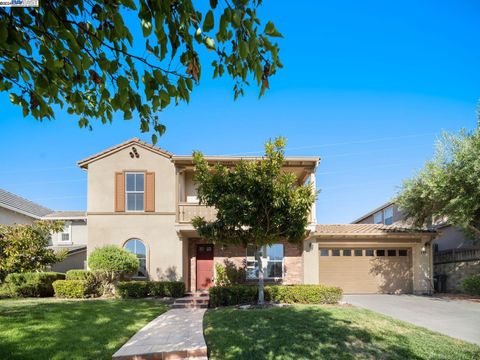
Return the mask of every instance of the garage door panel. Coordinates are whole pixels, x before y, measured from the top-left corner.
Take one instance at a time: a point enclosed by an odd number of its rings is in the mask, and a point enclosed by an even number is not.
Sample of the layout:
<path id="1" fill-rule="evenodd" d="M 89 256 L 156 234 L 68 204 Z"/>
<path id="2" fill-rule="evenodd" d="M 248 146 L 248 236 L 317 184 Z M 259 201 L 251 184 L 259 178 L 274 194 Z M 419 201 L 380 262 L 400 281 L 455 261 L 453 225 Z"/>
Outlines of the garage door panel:
<path id="1" fill-rule="evenodd" d="M 319 267 L 320 275 L 320 283 L 331 286 L 338 286 L 342 288 L 345 293 L 408 293 L 412 291 L 412 279 L 410 251 L 408 251 L 408 256 L 331 256 L 332 252 L 330 251 L 328 256 L 320 256 Z"/>

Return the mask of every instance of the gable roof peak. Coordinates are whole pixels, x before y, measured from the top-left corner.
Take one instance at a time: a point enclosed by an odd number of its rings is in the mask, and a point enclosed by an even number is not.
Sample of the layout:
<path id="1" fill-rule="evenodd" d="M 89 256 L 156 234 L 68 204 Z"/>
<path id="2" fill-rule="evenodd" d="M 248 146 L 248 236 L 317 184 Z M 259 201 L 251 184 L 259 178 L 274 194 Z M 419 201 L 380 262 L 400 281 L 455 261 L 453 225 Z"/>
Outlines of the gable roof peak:
<path id="1" fill-rule="evenodd" d="M 126 148 L 134 144 L 143 148 L 147 150 L 152 151 L 160 155 L 170 159 L 172 158 L 173 154 L 165 150 L 143 141 L 136 137 L 135 137 L 126 141 L 104 150 L 98 153 L 77 162 L 77 165 L 82 168 L 87 169 L 89 164 Z"/>

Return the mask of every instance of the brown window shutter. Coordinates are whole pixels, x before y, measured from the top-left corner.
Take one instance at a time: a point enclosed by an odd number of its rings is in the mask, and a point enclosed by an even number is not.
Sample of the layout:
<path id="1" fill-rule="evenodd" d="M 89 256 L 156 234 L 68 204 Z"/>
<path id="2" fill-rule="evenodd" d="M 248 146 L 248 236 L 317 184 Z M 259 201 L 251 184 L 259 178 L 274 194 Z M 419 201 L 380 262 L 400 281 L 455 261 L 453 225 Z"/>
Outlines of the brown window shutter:
<path id="1" fill-rule="evenodd" d="M 154 212 L 155 210 L 155 173 L 153 172 L 147 172 L 145 175 L 145 211 L 148 212 Z"/>
<path id="2" fill-rule="evenodd" d="M 115 175 L 115 212 L 124 212 L 125 210 L 125 177 L 123 172 L 116 172 Z"/>

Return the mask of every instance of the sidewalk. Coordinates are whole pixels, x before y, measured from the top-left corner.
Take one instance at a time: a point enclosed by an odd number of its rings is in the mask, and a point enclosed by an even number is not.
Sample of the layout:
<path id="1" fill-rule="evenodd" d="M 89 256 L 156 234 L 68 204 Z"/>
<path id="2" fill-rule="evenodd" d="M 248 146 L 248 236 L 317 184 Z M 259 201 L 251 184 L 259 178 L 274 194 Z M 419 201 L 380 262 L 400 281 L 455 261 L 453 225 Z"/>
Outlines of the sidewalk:
<path id="1" fill-rule="evenodd" d="M 197 358 L 195 359 L 207 358 L 207 349 L 203 334 L 203 317 L 206 309 L 172 309 L 161 315 L 148 324 L 138 332 L 130 339 L 113 355 L 112 359 L 117 360 L 167 360 Z"/>

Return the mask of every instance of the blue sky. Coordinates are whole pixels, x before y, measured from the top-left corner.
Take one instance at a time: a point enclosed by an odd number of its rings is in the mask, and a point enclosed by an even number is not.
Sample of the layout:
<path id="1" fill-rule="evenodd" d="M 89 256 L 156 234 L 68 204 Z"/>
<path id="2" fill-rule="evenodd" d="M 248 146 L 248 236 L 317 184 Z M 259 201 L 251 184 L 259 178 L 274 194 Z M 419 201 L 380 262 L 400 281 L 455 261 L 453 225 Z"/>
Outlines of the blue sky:
<path id="1" fill-rule="evenodd" d="M 167 126 L 167 132 L 159 141 L 159 146 L 177 154 L 187 154 L 197 149 L 209 154 L 238 154 L 262 151 L 264 140 L 280 135 L 288 137 L 287 155 L 317 155 L 323 158 L 317 174 L 317 185 L 321 192 L 317 201 L 317 221 L 324 223 L 348 222 L 388 200 L 395 194 L 402 180 L 412 175 L 432 154 L 434 141 L 442 130 L 457 131 L 462 128 L 473 129 L 476 124 L 476 109 L 480 93 L 480 28 L 478 24 L 480 5 L 477 1 L 405 1 L 396 3 L 381 1 L 313 1 L 299 5 L 294 2 L 265 0 L 260 16 L 273 20 L 285 37 L 281 42 L 281 57 L 285 67 L 270 81 L 271 89 L 262 100 L 257 100 L 257 89 L 251 87 L 245 97 L 234 102 L 229 79 L 211 80 L 207 67 L 212 59 L 205 58 L 203 79 L 192 95 L 190 104 L 168 109 L 161 117 Z M 75 166 L 78 160 L 132 137 L 150 138 L 140 134 L 138 121 L 123 121 L 119 115 L 110 126 L 95 125 L 93 132 L 77 128 L 77 119 L 59 111 L 56 121 L 39 123 L 30 118 L 22 118 L 21 110 L 11 104 L 3 92 L 0 96 L 0 187 L 55 209 L 79 210 L 86 209 L 86 173 Z"/>

